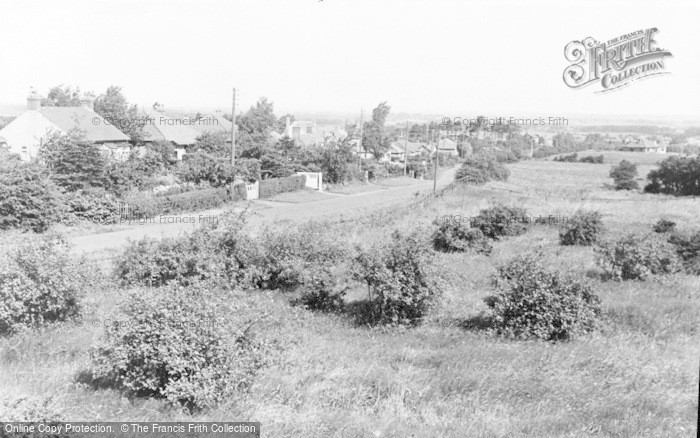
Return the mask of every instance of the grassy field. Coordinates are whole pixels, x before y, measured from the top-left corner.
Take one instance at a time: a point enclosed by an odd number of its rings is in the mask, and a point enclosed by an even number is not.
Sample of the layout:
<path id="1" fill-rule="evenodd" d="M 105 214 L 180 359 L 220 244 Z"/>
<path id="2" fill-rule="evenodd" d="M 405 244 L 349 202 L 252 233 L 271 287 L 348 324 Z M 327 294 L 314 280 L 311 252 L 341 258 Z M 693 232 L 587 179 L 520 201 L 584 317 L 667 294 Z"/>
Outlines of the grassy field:
<path id="1" fill-rule="evenodd" d="M 13 399 L 28 397 L 43 400 L 70 420 L 261 420 L 264 437 L 356 437 L 361 436 L 396 437 L 692 437 L 697 419 L 700 300 L 700 278 L 681 274 L 645 282 L 610 282 L 602 280 L 590 248 L 558 246 L 556 227 L 536 226 L 523 235 L 496 243 L 492 255 L 441 254 L 439 260 L 449 287 L 440 306 L 422 326 L 414 329 L 357 328 L 347 316 L 317 314 L 289 305 L 289 296 L 276 292 L 261 292 L 240 297 L 258 302 L 270 310 L 269 321 L 259 328 L 260 335 L 280 339 L 285 348 L 277 365 L 262 371 L 250 390 L 213 411 L 190 416 L 157 400 L 127 399 L 114 390 L 94 390 L 77 383 L 79 374 L 89 367 L 88 349 L 97 342 L 106 321 L 115 318 L 115 304 L 127 291 L 108 284 L 88 295 L 83 321 L 0 339 L 0 395 Z M 356 242 L 376 240 L 397 228 L 405 229 L 429 224 L 438 216 L 472 216 L 496 201 L 526 207 L 531 216 L 546 215 L 568 216 L 581 207 L 602 211 L 609 234 L 631 231 L 649 232 L 651 224 L 662 217 L 676 221 L 680 229 L 696 226 L 700 217 L 700 200 L 614 191 L 607 188 L 610 167 L 622 158 L 616 151 L 602 164 L 531 161 L 509 165 L 513 175 L 507 183 L 491 183 L 483 187 L 461 187 L 421 203 L 327 226 L 335 227 L 339 237 Z M 539 249 L 553 266 L 591 278 L 603 300 L 604 316 L 602 327 L 591 335 L 566 343 L 508 341 L 494 337 L 479 329 L 480 316 L 486 309 L 482 299 L 493 292 L 490 280 L 496 266 L 512 256 Z M 624 154 L 639 163 L 642 176 L 654 165 L 649 154 Z"/>

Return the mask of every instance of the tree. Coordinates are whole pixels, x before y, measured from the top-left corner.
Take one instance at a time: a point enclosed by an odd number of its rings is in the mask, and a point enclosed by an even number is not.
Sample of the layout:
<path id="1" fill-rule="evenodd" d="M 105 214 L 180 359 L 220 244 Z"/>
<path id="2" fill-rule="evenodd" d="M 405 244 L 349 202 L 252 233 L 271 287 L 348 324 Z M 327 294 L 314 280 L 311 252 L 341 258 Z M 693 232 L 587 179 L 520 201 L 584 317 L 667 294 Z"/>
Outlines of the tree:
<path id="1" fill-rule="evenodd" d="M 143 141 L 144 137 L 144 124 L 139 116 L 138 110 L 136 105 L 130 105 L 121 92 L 121 87 L 115 86 L 110 86 L 107 90 L 105 94 L 97 98 L 94 105 L 95 111 L 122 132 L 130 137 L 132 142 L 137 143 Z"/>
<path id="2" fill-rule="evenodd" d="M 76 86 L 74 90 L 71 86 L 61 85 L 51 88 L 46 98 L 42 99 L 41 106 L 58 107 L 76 107 L 80 106 L 80 89 Z"/>
<path id="3" fill-rule="evenodd" d="M 638 183 L 634 180 L 638 173 L 636 165 L 626 160 L 622 160 L 618 165 L 612 168 L 609 175 L 614 181 L 616 190 L 635 190 L 639 188 Z"/>
<path id="4" fill-rule="evenodd" d="M 238 134 L 237 143 L 240 147 L 242 157 L 258 158 L 268 151 L 271 145 L 269 144 L 270 134 L 275 127 L 278 121 L 274 113 L 274 104 L 263 97 L 259 99 L 256 105 L 250 107 L 248 111 L 237 117 L 236 122 L 238 129 Z"/>
<path id="5" fill-rule="evenodd" d="M 45 167 L 36 162 L 25 163 L 21 162 L 14 162 L 10 163 L 0 162 L 0 229 L 18 228 L 38 232 L 43 232 L 53 223 L 59 220 L 62 214 L 60 207 L 63 204 L 59 190 L 51 180 Z"/>
<path id="6" fill-rule="evenodd" d="M 385 123 L 391 107 L 386 102 L 382 102 L 372 111 L 372 120 L 364 124 L 362 143 L 365 150 L 372 153 L 376 159 L 381 158 L 388 150 L 390 146 L 390 139 L 385 130 Z"/>
<path id="7" fill-rule="evenodd" d="M 39 159 L 44 162 L 51 172 L 51 176 L 56 184 L 68 190 L 73 191 L 90 187 L 105 187 L 104 172 L 106 165 L 106 159 L 95 145 L 84 140 L 81 132 L 73 131 L 66 135 L 53 135 L 41 144 L 39 152 Z"/>

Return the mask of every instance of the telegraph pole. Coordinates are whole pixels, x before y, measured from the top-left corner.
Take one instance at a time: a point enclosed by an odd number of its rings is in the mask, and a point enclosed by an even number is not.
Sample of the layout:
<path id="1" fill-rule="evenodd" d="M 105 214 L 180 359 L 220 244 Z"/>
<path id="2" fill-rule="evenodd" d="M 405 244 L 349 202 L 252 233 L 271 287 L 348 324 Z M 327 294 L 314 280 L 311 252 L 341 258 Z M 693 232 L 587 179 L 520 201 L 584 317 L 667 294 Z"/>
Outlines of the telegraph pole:
<path id="1" fill-rule="evenodd" d="M 361 109 L 360 126 L 359 146 L 359 153 L 363 154 L 362 140 L 363 138 L 363 123 L 364 125 L 363 118 L 363 109 Z"/>
<path id="2" fill-rule="evenodd" d="M 233 88 L 232 109 L 232 117 L 231 140 L 231 165 L 234 166 L 235 164 L 235 153 L 236 131 L 236 90 L 237 89 Z"/>
<path id="3" fill-rule="evenodd" d="M 436 191 L 437 179 L 438 158 L 439 144 L 439 142 L 440 134 L 438 129 L 437 136 L 434 166 L 434 182 L 433 189 L 434 193 Z"/>
<path id="4" fill-rule="evenodd" d="M 407 120 L 406 125 L 406 132 L 405 145 L 404 166 L 404 177 L 406 177 L 407 173 L 407 163 L 408 145 L 409 127 L 409 123 Z"/>

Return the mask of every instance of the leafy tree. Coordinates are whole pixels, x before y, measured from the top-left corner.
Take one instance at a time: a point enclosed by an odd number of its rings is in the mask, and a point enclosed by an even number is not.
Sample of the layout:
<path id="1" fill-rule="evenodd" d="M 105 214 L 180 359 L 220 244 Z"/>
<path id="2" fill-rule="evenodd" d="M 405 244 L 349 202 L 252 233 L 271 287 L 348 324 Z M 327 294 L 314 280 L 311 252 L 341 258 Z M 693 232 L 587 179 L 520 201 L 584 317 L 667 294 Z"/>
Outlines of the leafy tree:
<path id="1" fill-rule="evenodd" d="M 130 137 L 132 142 L 136 143 L 141 142 L 144 138 L 144 125 L 140 119 L 136 104 L 131 106 L 121 92 L 121 87 L 115 86 L 110 86 L 107 90 L 105 94 L 96 99 L 94 107 L 96 112 L 122 132 Z"/>
<path id="2" fill-rule="evenodd" d="M 650 172 L 647 176 L 650 182 L 645 188 L 645 192 L 673 194 L 680 196 L 695 196 L 700 195 L 700 157 L 681 157 L 673 156 L 664 160 L 659 164 L 659 168 Z"/>
<path id="3" fill-rule="evenodd" d="M 54 222 L 58 221 L 61 216 L 60 205 L 62 204 L 60 191 L 49 177 L 49 173 L 45 167 L 36 162 L 25 163 L 21 162 L 6 163 L 0 161 L 0 229 L 18 228 L 38 232 L 43 232 Z"/>
<path id="4" fill-rule="evenodd" d="M 639 188 L 638 183 L 634 180 L 638 173 L 636 164 L 630 162 L 626 160 L 622 160 L 618 165 L 613 167 L 610 172 L 610 176 L 614 181 L 616 190 L 634 190 Z"/>
<path id="5" fill-rule="evenodd" d="M 386 102 L 382 102 L 372 111 L 372 120 L 364 124 L 362 143 L 365 150 L 372 153 L 376 159 L 381 158 L 389 149 L 391 140 L 386 131 L 385 126 L 386 119 L 390 111 L 390 107 Z"/>
<path id="6" fill-rule="evenodd" d="M 352 146 L 346 141 L 331 144 L 323 148 L 319 160 L 319 164 L 324 175 L 324 179 L 332 183 L 342 183 L 352 179 L 352 173 L 351 164 L 357 164 L 359 160 L 357 155 L 353 151 Z"/>
<path id="7" fill-rule="evenodd" d="M 278 121 L 274 113 L 274 104 L 263 97 L 259 99 L 256 105 L 250 107 L 248 111 L 237 117 L 236 122 L 238 130 L 237 144 L 240 148 L 242 157 L 259 158 L 270 148 L 269 139 L 269 135 L 275 127 Z"/>
<path id="8" fill-rule="evenodd" d="M 39 157 L 51 172 L 51 176 L 56 184 L 68 190 L 76 190 L 91 187 L 104 187 L 104 171 L 106 164 L 106 159 L 95 145 L 84 140 L 81 132 L 73 131 L 66 135 L 54 135 L 50 137 L 40 145 Z"/>
<path id="9" fill-rule="evenodd" d="M 230 152 L 231 148 L 230 143 L 230 133 L 219 131 L 210 131 L 202 134 L 197 138 L 197 142 L 193 145 L 187 148 L 187 152 L 190 153 L 199 151 L 219 157 L 230 157 Z"/>
<path id="10" fill-rule="evenodd" d="M 74 89 L 70 86 L 62 85 L 51 88 L 46 98 L 42 99 L 41 106 L 58 107 L 76 107 L 80 106 L 80 91 L 78 87 Z"/>

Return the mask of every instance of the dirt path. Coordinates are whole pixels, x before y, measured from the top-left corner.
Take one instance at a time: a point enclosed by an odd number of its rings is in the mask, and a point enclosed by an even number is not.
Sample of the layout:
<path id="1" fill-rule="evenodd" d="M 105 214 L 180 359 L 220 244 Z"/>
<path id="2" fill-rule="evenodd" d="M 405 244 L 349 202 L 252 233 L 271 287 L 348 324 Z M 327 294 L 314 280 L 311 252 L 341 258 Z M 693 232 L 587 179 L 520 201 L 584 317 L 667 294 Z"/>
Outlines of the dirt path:
<path id="1" fill-rule="evenodd" d="M 408 202 L 415 198 L 416 193 L 425 194 L 433 189 L 433 180 L 417 180 L 415 185 L 389 188 L 368 192 L 348 195 L 332 194 L 330 198 L 311 202 L 294 204 L 264 200 L 251 201 L 249 208 L 250 215 L 249 222 L 256 223 L 283 219 L 300 220 L 307 220 L 363 210 L 374 210 Z M 149 220 L 144 223 L 133 222 L 128 229 L 105 233 L 71 237 L 67 239 L 74 245 L 74 253 L 92 253 L 120 248 L 130 240 L 137 240 L 147 236 L 152 238 L 173 237 L 193 230 L 207 221 L 213 221 L 227 209 L 220 208 L 205 211 L 161 216 Z M 438 178 L 438 188 L 442 188 L 454 180 L 455 169 L 447 169 Z M 234 210 L 243 210 L 243 205 L 234 207 Z"/>

